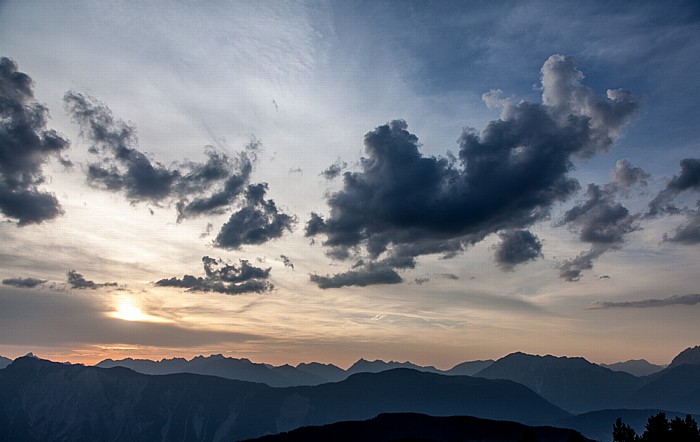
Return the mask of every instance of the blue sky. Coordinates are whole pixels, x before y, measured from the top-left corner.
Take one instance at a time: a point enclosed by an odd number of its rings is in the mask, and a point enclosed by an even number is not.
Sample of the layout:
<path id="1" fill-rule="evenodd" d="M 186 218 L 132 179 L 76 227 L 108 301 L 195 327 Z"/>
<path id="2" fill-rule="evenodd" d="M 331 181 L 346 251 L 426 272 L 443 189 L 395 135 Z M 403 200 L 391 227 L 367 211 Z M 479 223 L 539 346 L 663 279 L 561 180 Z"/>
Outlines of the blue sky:
<path id="1" fill-rule="evenodd" d="M 319 361 L 347 365 L 360 357 L 406 360 L 445 367 L 467 360 L 499 357 L 513 351 L 583 356 L 601 363 L 640 357 L 663 364 L 686 346 L 697 345 L 698 227 L 700 132 L 697 125 L 700 9 L 695 2 L 417 2 L 41 2 L 0 2 L 0 56 L 5 57 L 2 98 L 22 103 L 24 113 L 3 112 L 2 192 L 1 269 L 0 355 L 17 356 L 31 351 L 55 359 L 92 362 L 108 357 L 166 357 L 218 353 L 272 363 Z M 13 131 L 42 103 L 50 119 L 31 128 L 40 135 L 53 128 L 64 144 L 11 144 Z M 24 72 L 34 82 L 30 93 L 18 87 L 11 73 Z"/>

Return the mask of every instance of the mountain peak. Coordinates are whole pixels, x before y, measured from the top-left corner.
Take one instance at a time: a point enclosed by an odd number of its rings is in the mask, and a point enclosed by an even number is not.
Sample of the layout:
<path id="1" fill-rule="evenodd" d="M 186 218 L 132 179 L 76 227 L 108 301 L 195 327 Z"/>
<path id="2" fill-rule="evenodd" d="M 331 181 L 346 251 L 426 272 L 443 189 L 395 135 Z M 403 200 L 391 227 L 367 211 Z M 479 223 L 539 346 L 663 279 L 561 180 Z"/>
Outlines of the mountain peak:
<path id="1" fill-rule="evenodd" d="M 694 347 L 689 347 L 676 356 L 671 362 L 670 367 L 673 367 L 684 364 L 700 365 L 700 346 L 696 346 Z"/>

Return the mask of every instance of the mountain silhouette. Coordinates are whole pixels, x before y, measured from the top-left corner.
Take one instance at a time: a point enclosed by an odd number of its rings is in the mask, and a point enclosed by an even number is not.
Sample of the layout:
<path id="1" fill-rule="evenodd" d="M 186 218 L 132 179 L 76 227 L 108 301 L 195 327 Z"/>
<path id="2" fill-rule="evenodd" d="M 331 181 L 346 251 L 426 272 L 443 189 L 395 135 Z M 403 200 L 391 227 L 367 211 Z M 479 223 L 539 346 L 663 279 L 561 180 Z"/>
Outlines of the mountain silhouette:
<path id="1" fill-rule="evenodd" d="M 388 414 L 384 413 L 372 419 L 363 421 L 347 421 L 314 427 L 305 427 L 281 434 L 266 436 L 254 441 L 259 442 L 302 442 L 325 441 L 343 442 L 438 441 L 464 442 L 469 441 L 522 441 L 529 433 L 534 435 L 539 442 L 547 442 L 590 441 L 573 430 L 550 427 L 531 427 L 515 422 L 490 420 L 464 416 L 436 417 L 413 413 L 402 413 Z"/>
<path id="2" fill-rule="evenodd" d="M 488 367 L 494 363 L 494 360 L 480 360 L 464 362 L 456 365 L 452 368 L 446 371 L 445 373 L 451 375 L 462 375 L 473 376 L 480 371 Z"/>
<path id="3" fill-rule="evenodd" d="M 311 425 L 321 425 L 348 420 L 366 420 L 385 412 L 414 412 L 441 416 L 454 415 L 472 415 L 483 418 L 509 420 L 536 424 L 564 418 L 568 414 L 520 384 L 504 380 L 492 380 L 462 376 L 448 376 L 403 369 L 353 375 L 344 381 L 313 386 L 275 388 L 262 384 L 194 374 L 146 375 L 121 367 L 105 368 L 55 363 L 35 358 L 22 357 L 17 359 L 0 373 L 0 441 L 65 440 L 230 440 L 252 438 Z"/>
<path id="4" fill-rule="evenodd" d="M 298 370 L 292 366 L 286 365 L 275 367 L 266 364 L 254 363 L 247 359 L 241 359 L 226 357 L 219 355 L 212 355 L 208 357 L 198 356 L 189 361 L 182 358 L 164 359 L 160 361 L 155 361 L 129 358 L 115 361 L 110 359 L 104 360 L 96 365 L 101 368 L 126 367 L 143 374 L 160 375 L 165 374 L 188 373 L 217 376 L 229 379 L 264 383 L 271 386 L 280 387 L 303 385 L 317 385 L 322 383 L 329 382 L 329 380 L 308 371 Z"/>
<path id="5" fill-rule="evenodd" d="M 688 348 L 683 351 L 674 358 L 668 368 L 679 366 L 685 364 L 700 365 L 700 346 L 695 346 L 697 347 Z"/>
<path id="6" fill-rule="evenodd" d="M 628 373 L 638 377 L 647 376 L 659 372 L 665 368 L 665 366 L 663 366 L 652 364 L 643 359 L 639 359 L 635 360 L 631 360 L 610 364 L 598 364 L 603 367 L 615 371 L 619 371 Z"/>
<path id="7" fill-rule="evenodd" d="M 443 372 L 432 366 L 419 366 L 407 361 L 405 362 L 401 362 L 391 361 L 387 362 L 380 360 L 369 361 L 361 358 L 346 370 L 349 375 L 359 373 L 376 373 L 398 368 L 406 368 L 424 372 L 439 373 Z"/>
<path id="8" fill-rule="evenodd" d="M 545 356 L 530 355 L 518 352 L 509 355 L 498 360 L 488 367 L 478 372 L 476 376 L 491 379 L 508 379 L 522 384 L 530 388 L 549 401 L 570 412 L 577 413 L 609 408 L 620 408 L 625 404 L 625 400 L 642 385 L 642 380 L 628 373 L 616 372 L 592 363 L 582 358 L 557 357 L 549 355 Z"/>
<path id="9" fill-rule="evenodd" d="M 688 364 L 672 366 L 652 376 L 645 378 L 646 383 L 631 395 L 628 404 L 631 408 L 653 408 L 677 410 L 694 414 L 700 414 L 700 365 Z"/>
<path id="10" fill-rule="evenodd" d="M 296 366 L 296 369 L 308 373 L 312 374 L 329 382 L 337 382 L 347 378 L 347 372 L 341 368 L 331 364 L 324 364 L 316 362 L 312 362 L 310 363 L 301 363 Z"/>
<path id="11" fill-rule="evenodd" d="M 9 365 L 13 362 L 13 360 L 2 356 L 0 356 L 0 369 L 2 369 Z"/>

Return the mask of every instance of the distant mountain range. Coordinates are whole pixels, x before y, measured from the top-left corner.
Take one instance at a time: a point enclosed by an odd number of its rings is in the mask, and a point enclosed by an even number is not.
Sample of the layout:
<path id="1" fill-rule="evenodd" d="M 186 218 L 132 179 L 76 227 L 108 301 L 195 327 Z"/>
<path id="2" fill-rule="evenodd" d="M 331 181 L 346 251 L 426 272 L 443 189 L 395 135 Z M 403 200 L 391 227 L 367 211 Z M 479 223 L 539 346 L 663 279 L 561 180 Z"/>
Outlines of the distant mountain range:
<path id="1" fill-rule="evenodd" d="M 232 379 L 254 382 L 259 382 L 276 387 L 301 386 L 309 386 L 318 385 L 329 382 L 337 382 L 345 379 L 352 374 L 363 373 L 376 373 L 397 368 L 407 368 L 425 372 L 438 373 L 450 373 L 441 371 L 431 366 L 426 367 L 407 362 L 383 361 L 379 360 L 371 361 L 360 359 L 346 370 L 331 364 L 309 363 L 303 363 L 294 367 L 289 365 L 277 366 L 251 362 L 250 360 L 225 357 L 221 355 L 213 355 L 208 357 L 198 356 L 189 361 L 181 358 L 167 359 L 156 361 L 129 358 L 116 361 L 109 359 L 100 362 L 96 365 L 101 368 L 122 367 L 129 368 L 140 373 L 158 375 L 180 373 L 190 373 L 217 376 Z M 470 374 L 468 373 L 453 373 L 457 374 Z"/>
<path id="2" fill-rule="evenodd" d="M 12 359 L 0 356 L 0 369 L 2 369 L 11 364 L 12 363 Z"/>
<path id="3" fill-rule="evenodd" d="M 647 376 L 658 372 L 666 368 L 663 366 L 652 364 L 642 358 L 638 360 L 631 360 L 610 364 L 598 364 L 601 366 L 609 369 L 615 371 L 625 372 L 638 377 Z"/>
<path id="4" fill-rule="evenodd" d="M 104 368 L 56 363 L 30 357 L 21 357 L 0 372 L 0 441 L 71 440 L 234 440 L 258 437 L 311 425 L 321 425 L 349 420 L 366 420 L 383 413 L 413 412 L 438 416 L 469 415 L 483 418 L 538 423 L 563 419 L 570 415 L 522 385 L 511 381 L 435 374 L 400 368 L 378 373 L 358 373 L 343 381 L 315 386 L 275 388 L 262 384 L 191 374 L 177 374 L 157 376 L 144 375 L 122 367 Z"/>
<path id="5" fill-rule="evenodd" d="M 305 427 L 276 435 L 265 436 L 254 441 L 261 442 L 298 442 L 321 441 L 348 442 L 433 441 L 467 442 L 472 441 L 509 441 L 536 440 L 540 442 L 583 442 L 590 441 L 574 430 L 549 427 L 531 427 L 515 422 L 490 420 L 464 416 L 438 417 L 412 413 L 398 413 L 394 414 L 382 414 L 372 419 L 364 421 L 348 421 L 313 427 Z"/>

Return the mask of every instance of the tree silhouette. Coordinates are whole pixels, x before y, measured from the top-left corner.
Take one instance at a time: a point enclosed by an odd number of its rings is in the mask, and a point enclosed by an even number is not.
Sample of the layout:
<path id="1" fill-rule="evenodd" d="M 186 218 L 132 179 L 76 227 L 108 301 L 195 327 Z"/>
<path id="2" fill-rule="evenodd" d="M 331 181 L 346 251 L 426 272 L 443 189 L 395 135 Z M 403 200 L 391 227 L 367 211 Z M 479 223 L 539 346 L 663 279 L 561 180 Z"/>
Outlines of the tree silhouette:
<path id="1" fill-rule="evenodd" d="M 621 418 L 618 418 L 614 424 L 612 433 L 613 437 L 613 442 L 634 442 L 639 440 L 636 434 L 635 430 L 628 425 L 622 422 Z"/>
<path id="2" fill-rule="evenodd" d="M 641 437 L 637 436 L 635 430 L 628 425 L 624 424 L 620 418 L 617 419 L 612 432 L 614 442 L 700 442 L 700 432 L 696 421 L 688 414 L 684 420 L 678 417 L 669 422 L 664 412 L 649 417 L 644 432 Z"/>

